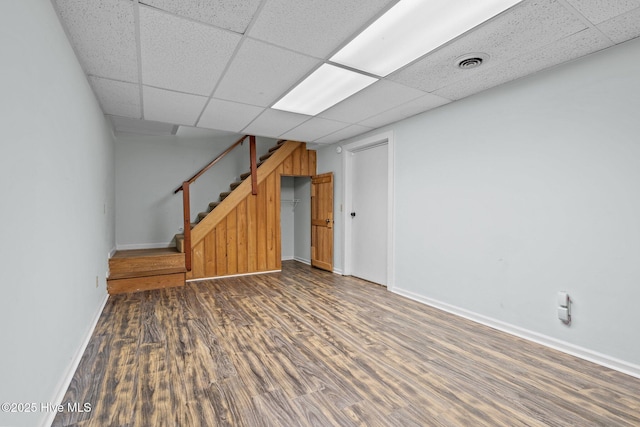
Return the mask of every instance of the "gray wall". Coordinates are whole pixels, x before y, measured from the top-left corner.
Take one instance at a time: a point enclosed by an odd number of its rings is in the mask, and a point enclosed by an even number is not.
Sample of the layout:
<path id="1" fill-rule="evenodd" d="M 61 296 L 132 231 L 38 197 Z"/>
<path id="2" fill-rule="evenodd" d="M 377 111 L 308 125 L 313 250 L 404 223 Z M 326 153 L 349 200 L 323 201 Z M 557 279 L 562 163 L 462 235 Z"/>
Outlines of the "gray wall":
<path id="1" fill-rule="evenodd" d="M 173 136 L 118 135 L 116 145 L 116 213 L 117 245 L 119 249 L 131 249 L 168 246 L 177 232 L 183 227 L 182 193 L 174 194 L 174 190 L 238 139 L 239 135 L 231 134 L 212 137 L 198 136 L 182 136 Z M 221 192 L 229 191 L 229 185 L 238 178 L 240 174 L 249 170 L 249 146 L 248 139 L 198 179 L 191 187 L 191 220 L 194 221 L 198 213 L 206 210 L 210 202 L 218 200 Z M 267 138 L 257 138 L 258 156 L 265 153 L 277 141 Z"/>
<path id="2" fill-rule="evenodd" d="M 295 208 L 294 215 L 294 259 L 306 263 L 310 264 L 311 228 L 310 190 L 311 186 L 311 179 L 303 177 L 294 177 L 294 198 L 299 201 Z"/>
<path id="3" fill-rule="evenodd" d="M 282 248 L 282 260 L 290 260 L 294 259 L 309 264 L 310 262 L 310 190 L 310 178 L 302 177 L 282 177 L 281 212 Z M 295 200 L 295 204 L 291 202 Z"/>
<path id="4" fill-rule="evenodd" d="M 281 182 L 281 260 L 290 260 L 294 258 L 294 248 L 295 228 L 294 207 L 293 203 L 294 197 L 294 177 L 282 177 Z"/>
<path id="5" fill-rule="evenodd" d="M 640 262 L 640 120 L 640 40 L 636 40 L 502 86 L 378 130 L 393 130 L 395 143 L 395 291 L 527 337 L 640 376 L 640 341 L 636 340 L 640 323 Z M 333 145 L 319 150 L 319 171 L 333 170 L 337 175 L 336 210 L 342 202 L 340 188 L 342 165 Z M 556 318 L 556 292 L 567 291 L 573 299 L 573 324 L 568 328 Z M 341 229 L 336 220 L 336 264 L 340 263 Z"/>
<path id="6" fill-rule="evenodd" d="M 3 206 L 0 210 L 0 234 L 4 238 L 0 250 L 0 283 L 3 291 L 0 300 L 1 347 L 0 356 L 0 402 L 54 402 L 62 396 L 75 367 L 73 363 L 89 334 L 106 298 L 105 278 L 109 251 L 115 246 L 114 221 L 114 148 L 113 137 L 49 1 L 38 0 L 0 1 L 0 55 L 2 59 L 0 85 L 0 110 L 3 138 L 0 148 L 0 174 L 3 185 Z M 0 425 L 23 426 L 43 425 L 51 414 L 38 409 L 35 413 L 15 414 L 0 412 Z"/>

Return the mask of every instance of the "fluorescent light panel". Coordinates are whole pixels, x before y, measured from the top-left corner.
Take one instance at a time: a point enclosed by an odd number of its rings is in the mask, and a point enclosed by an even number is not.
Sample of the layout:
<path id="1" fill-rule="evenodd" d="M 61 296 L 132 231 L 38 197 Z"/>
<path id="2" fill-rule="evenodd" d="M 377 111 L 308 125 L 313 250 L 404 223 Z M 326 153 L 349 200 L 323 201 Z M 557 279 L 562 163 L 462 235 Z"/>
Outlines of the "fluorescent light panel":
<path id="1" fill-rule="evenodd" d="M 453 39 L 520 2 L 522 0 L 401 0 L 330 59 L 333 62 L 380 76 L 385 76 Z"/>
<path id="2" fill-rule="evenodd" d="M 297 113 L 314 116 L 372 84 L 378 79 L 328 64 L 323 64 L 314 72 L 275 104 L 271 108 Z"/>

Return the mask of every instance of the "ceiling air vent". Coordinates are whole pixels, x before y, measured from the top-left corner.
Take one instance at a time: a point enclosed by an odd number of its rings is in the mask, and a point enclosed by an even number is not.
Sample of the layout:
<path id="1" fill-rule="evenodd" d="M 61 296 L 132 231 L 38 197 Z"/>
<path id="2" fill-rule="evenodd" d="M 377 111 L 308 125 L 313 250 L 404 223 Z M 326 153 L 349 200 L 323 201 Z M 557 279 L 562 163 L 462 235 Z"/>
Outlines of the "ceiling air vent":
<path id="1" fill-rule="evenodd" d="M 461 69 L 465 70 L 479 67 L 490 57 L 486 54 L 480 53 L 474 53 L 472 54 L 468 54 L 463 56 L 456 59 L 456 66 Z"/>

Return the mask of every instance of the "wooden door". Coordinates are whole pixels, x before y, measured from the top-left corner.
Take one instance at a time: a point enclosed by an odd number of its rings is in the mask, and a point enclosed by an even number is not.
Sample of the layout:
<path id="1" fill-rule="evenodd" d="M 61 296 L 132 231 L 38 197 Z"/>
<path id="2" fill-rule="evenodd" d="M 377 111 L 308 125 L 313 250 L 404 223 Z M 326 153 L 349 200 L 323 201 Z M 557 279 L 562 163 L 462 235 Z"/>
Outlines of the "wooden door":
<path id="1" fill-rule="evenodd" d="M 326 173 L 312 177 L 311 186 L 311 262 L 312 266 L 329 271 L 333 271 L 333 173 Z"/>

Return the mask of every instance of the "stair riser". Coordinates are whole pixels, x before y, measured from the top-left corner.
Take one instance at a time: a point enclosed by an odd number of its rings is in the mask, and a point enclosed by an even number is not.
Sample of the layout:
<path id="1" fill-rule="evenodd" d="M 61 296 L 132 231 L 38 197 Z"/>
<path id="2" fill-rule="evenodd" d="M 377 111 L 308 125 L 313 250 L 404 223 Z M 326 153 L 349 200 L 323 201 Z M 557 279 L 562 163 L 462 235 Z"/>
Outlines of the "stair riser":
<path id="1" fill-rule="evenodd" d="M 185 273 L 172 274 L 155 276 L 150 276 L 137 278 L 117 279 L 111 279 L 107 280 L 108 293 L 111 295 L 125 293 L 130 293 L 156 289 L 160 289 L 172 287 L 185 286 Z"/>
<path id="2" fill-rule="evenodd" d="M 111 258 L 109 261 L 110 274 L 115 275 L 120 275 L 129 272 L 136 272 L 151 271 L 161 269 L 179 268 L 184 267 L 185 259 L 184 254 L 178 253 L 160 256 L 139 257 L 131 258 Z"/>

